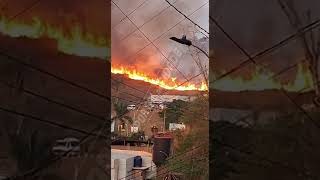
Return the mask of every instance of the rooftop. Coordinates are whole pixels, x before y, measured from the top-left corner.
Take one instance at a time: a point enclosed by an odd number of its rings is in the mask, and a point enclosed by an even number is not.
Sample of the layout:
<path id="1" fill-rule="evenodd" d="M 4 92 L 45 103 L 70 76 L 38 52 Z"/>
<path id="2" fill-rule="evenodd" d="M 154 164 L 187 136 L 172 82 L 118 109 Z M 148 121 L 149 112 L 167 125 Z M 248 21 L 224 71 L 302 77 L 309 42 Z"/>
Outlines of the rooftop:
<path id="1" fill-rule="evenodd" d="M 152 156 L 152 154 L 147 152 L 141 151 L 122 150 L 115 149 L 111 149 L 111 159 L 126 159 L 131 158 L 136 156 L 149 157 L 151 158 Z"/>

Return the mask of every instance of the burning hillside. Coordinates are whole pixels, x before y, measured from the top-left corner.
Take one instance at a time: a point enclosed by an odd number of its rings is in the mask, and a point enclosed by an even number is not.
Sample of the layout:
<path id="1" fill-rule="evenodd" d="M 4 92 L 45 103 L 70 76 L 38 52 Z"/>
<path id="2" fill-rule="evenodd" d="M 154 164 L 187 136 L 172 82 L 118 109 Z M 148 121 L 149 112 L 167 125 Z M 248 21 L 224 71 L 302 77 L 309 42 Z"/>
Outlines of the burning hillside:
<path id="1" fill-rule="evenodd" d="M 137 71 L 137 70 L 126 67 L 120 66 L 116 66 L 112 65 L 111 72 L 114 74 L 120 74 L 127 75 L 130 79 L 143 81 L 151 84 L 156 85 L 162 88 L 170 90 L 189 91 L 197 90 L 199 91 L 203 91 L 207 90 L 207 87 L 204 81 L 203 83 L 202 81 L 201 85 L 197 86 L 196 85 L 189 82 L 177 82 L 175 78 L 163 79 L 152 77 L 149 75 L 145 73 Z"/>
<path id="2" fill-rule="evenodd" d="M 84 31 L 79 25 L 75 24 L 67 31 L 62 27 L 52 25 L 43 21 L 39 18 L 36 17 L 30 22 L 19 20 L 13 20 L 9 21 L 7 17 L 1 16 L 0 19 L 0 32 L 4 35 L 14 38 L 25 37 L 32 39 L 37 39 L 48 38 L 57 41 L 57 50 L 66 54 L 87 57 L 94 57 L 102 59 L 107 59 L 110 52 L 106 38 L 97 36 Z M 248 78 L 240 77 L 228 77 L 213 84 L 214 89 L 225 91 L 238 91 L 253 90 L 255 91 L 271 89 L 280 89 L 283 84 L 286 91 L 298 91 L 307 87 L 312 87 L 312 78 L 309 71 L 301 64 L 300 64 L 293 80 L 289 82 L 284 83 L 279 80 L 274 80 L 270 78 L 273 74 L 271 71 L 263 74 L 259 73 L 258 69 L 254 70 Z M 204 91 L 208 90 L 205 82 L 196 83 L 192 81 L 186 83 L 183 79 L 178 80 L 174 77 L 163 78 L 138 69 L 125 64 L 117 64 L 113 63 L 111 70 L 112 74 L 121 74 L 126 76 L 131 79 L 147 82 L 165 89 L 172 90 L 187 91 L 191 90 Z"/>
<path id="3" fill-rule="evenodd" d="M 76 25 L 66 33 L 63 27 L 56 27 L 42 21 L 38 18 L 33 18 L 32 22 L 27 23 L 22 21 L 10 21 L 5 17 L 0 17 L 0 31 L 2 34 L 13 38 L 24 37 L 35 39 L 47 38 L 55 40 L 57 43 L 57 50 L 64 53 L 72 55 L 88 57 L 94 57 L 104 59 L 108 57 L 109 51 L 107 47 L 107 41 L 102 37 L 97 37 L 89 33 L 83 31 L 80 26 Z M 112 68 L 112 73 L 117 74 L 122 74 L 126 75 L 130 78 L 136 80 L 141 80 L 161 87 L 166 89 L 185 90 L 198 90 L 202 91 L 207 89 L 204 82 L 197 86 L 195 84 L 187 83 L 183 84 L 178 82 L 176 82 L 174 78 L 166 79 L 160 79 L 152 77 L 146 73 L 140 72 L 123 66 L 119 67 L 114 65 Z"/>
<path id="4" fill-rule="evenodd" d="M 56 27 L 42 21 L 38 17 L 33 18 L 31 22 L 28 23 L 26 22 L 14 20 L 15 21 L 9 21 L 8 18 L 2 16 L 0 19 L 0 32 L 5 35 L 15 38 L 20 37 L 26 37 L 34 39 L 45 38 L 49 38 L 57 41 L 57 49 L 62 52 L 67 54 L 91 57 L 106 58 L 109 52 L 107 46 L 106 38 L 100 37 L 96 37 L 88 32 L 83 32 L 80 26 L 76 25 L 72 26 L 73 28 L 66 34 L 63 27 Z"/>
<path id="5" fill-rule="evenodd" d="M 234 91 L 234 92 L 251 90 L 252 91 L 273 90 L 277 90 L 283 88 L 290 92 L 295 92 L 303 90 L 307 91 L 311 90 L 313 86 L 313 82 L 311 73 L 308 69 L 304 64 L 301 63 L 297 65 L 296 72 L 292 74 L 293 78 L 292 76 L 287 82 L 280 81 L 282 80 L 274 77 L 276 74 L 270 71 L 262 73 L 259 68 L 255 68 L 248 76 L 250 77 L 245 78 L 241 76 L 232 77 L 228 76 L 220 80 L 215 81 L 213 84 L 213 89 L 225 91 Z"/>

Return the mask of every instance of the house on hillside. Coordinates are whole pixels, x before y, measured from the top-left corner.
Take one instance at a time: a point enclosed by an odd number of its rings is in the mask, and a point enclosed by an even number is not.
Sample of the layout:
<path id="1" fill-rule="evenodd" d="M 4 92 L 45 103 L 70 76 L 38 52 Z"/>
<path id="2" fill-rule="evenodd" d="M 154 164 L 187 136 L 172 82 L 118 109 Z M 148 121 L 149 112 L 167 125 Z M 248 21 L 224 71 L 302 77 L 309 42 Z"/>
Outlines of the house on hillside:
<path id="1" fill-rule="evenodd" d="M 157 95 L 151 94 L 148 101 L 150 105 L 151 104 L 155 104 L 157 105 L 167 103 L 173 102 L 175 100 L 189 101 L 188 102 L 195 100 L 196 98 L 196 96 L 191 96 L 175 95 Z"/>

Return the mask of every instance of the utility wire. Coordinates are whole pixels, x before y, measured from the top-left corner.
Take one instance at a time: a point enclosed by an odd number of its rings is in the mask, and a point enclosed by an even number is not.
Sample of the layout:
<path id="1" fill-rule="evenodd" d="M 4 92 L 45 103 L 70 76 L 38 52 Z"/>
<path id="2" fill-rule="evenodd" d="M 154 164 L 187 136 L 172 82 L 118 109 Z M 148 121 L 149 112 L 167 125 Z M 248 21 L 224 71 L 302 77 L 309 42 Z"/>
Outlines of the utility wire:
<path id="1" fill-rule="evenodd" d="M 53 158 L 50 162 L 39 166 L 39 167 L 32 169 L 20 175 L 13 176 L 5 179 L 3 180 L 18 180 L 21 178 L 25 178 L 34 175 L 39 172 L 47 168 L 51 165 L 61 160 L 64 156 L 68 155 L 72 150 L 73 152 L 73 148 L 66 152 L 61 156 Z M 80 145 L 84 143 L 88 138 L 92 136 L 91 134 L 95 132 L 98 129 L 100 129 L 100 125 L 94 128 L 90 131 L 85 134 L 87 135 L 83 137 L 79 142 Z M 119 118 L 120 118 L 126 115 L 126 113 L 123 114 L 118 116 L 116 116 L 110 119 L 113 120 Z M 110 140 L 108 137 L 107 140 Z M 99 137 L 102 135 L 98 135 Z"/>
<path id="2" fill-rule="evenodd" d="M 112 1 L 113 4 L 121 11 L 123 15 L 125 15 L 128 20 L 130 20 L 132 24 L 136 26 L 137 29 L 128 35 L 124 38 L 122 39 L 125 39 L 133 33 L 137 31 L 137 30 L 141 32 L 145 37 L 146 38 L 148 39 L 150 43 L 144 47 L 135 54 L 137 54 L 145 48 L 150 44 L 153 44 L 161 54 L 165 57 L 167 61 L 171 63 L 180 73 L 181 74 L 185 77 L 185 75 L 180 71 L 179 70 L 177 67 L 175 67 L 173 63 L 167 58 L 163 54 L 153 43 L 153 42 L 149 40 L 146 36 L 140 29 L 140 27 L 145 26 L 143 25 L 149 22 L 153 19 L 159 15 L 163 12 L 170 7 L 171 6 L 169 6 L 161 11 L 157 15 L 152 17 L 149 21 L 147 21 L 139 27 L 134 23 L 132 21 L 122 10 L 116 3 Z M 151 85 L 149 89 L 148 91 L 149 93 L 149 91 L 151 87 Z M 175 27 L 174 25 L 172 28 Z M 162 36 L 161 34 L 160 38 Z M 142 98 L 145 99 L 145 98 L 146 97 Z"/>
<path id="3" fill-rule="evenodd" d="M 252 61 L 249 59 L 253 59 L 255 60 L 272 52 L 285 45 L 291 41 L 295 39 L 302 34 L 306 33 L 307 32 L 320 26 L 320 20 L 317 20 L 300 29 L 295 33 L 289 36 L 277 43 L 273 45 L 273 46 L 262 51 L 253 56 L 251 56 L 251 58 L 246 60 L 242 62 L 238 65 L 227 72 L 221 75 L 216 79 L 210 82 L 211 83 L 213 83 L 220 80 L 236 71 L 245 66 Z M 211 20 L 211 17 L 210 18 Z"/>
<path id="4" fill-rule="evenodd" d="M 214 137 L 214 141 L 223 146 L 241 153 L 241 154 L 245 154 L 249 156 L 255 157 L 256 158 L 260 160 L 258 161 L 264 161 L 269 163 L 271 168 L 271 166 L 279 166 L 288 170 L 300 176 L 302 176 L 310 178 L 315 179 L 315 177 L 310 175 L 311 174 L 301 171 L 300 171 L 296 168 L 290 166 L 286 164 L 279 161 L 275 161 L 268 158 L 264 156 L 258 155 L 256 153 L 249 151 L 242 150 L 227 143 L 224 143 L 219 140 L 215 138 Z M 156 176 L 158 177 L 167 173 L 173 172 L 180 169 L 184 167 L 185 166 L 182 166 L 177 168 L 158 175 Z M 209 163 L 210 163 L 214 160 L 210 160 Z M 264 167 L 266 167 L 267 166 L 261 165 Z"/>
<path id="5" fill-rule="evenodd" d="M 194 163 L 202 161 L 209 158 L 209 157 L 205 156 L 207 157 L 204 157 L 204 158 L 200 156 L 208 154 L 208 152 L 205 152 L 201 154 L 197 154 L 197 157 L 199 158 L 195 158 L 191 156 L 191 157 L 187 155 L 183 158 L 188 158 L 186 159 L 182 159 L 177 161 L 172 164 L 166 165 L 169 166 L 174 166 L 179 165 L 179 163 L 187 161 L 191 159 L 191 158 L 195 161 L 191 163 L 194 164 Z M 183 165 L 179 166 L 178 168 L 174 168 L 170 170 L 168 170 L 156 175 L 155 178 L 159 177 L 163 177 L 161 176 L 172 173 L 176 171 L 177 170 L 181 170 L 182 168 L 190 168 Z M 168 168 L 168 167 L 163 166 L 165 167 L 161 167 L 163 168 L 159 170 L 160 172 L 160 170 Z M 187 169 L 189 170 L 191 169 Z"/>
<path id="6" fill-rule="evenodd" d="M 172 156 L 171 156 L 164 161 L 167 162 L 172 159 L 174 159 L 178 157 L 182 156 L 190 152 L 198 149 L 205 145 L 206 145 L 208 144 L 204 143 L 191 149 L 185 151 L 176 155 Z M 137 173 L 138 172 L 132 172 L 132 173 L 118 180 L 123 180 L 127 178 L 131 177 Z M 152 165 L 147 168 L 150 168 L 157 167 L 155 166 L 157 165 Z"/>
<path id="7" fill-rule="evenodd" d="M 151 38 L 148 38 L 144 32 L 130 19 L 117 4 L 112 0 L 111 0 L 114 5 L 115 3 L 115 7 L 116 5 L 119 9 L 128 19 L 137 29 L 140 33 L 142 33 L 143 36 L 154 46 L 157 50 L 171 65 L 186 79 L 188 78 L 176 67 L 172 61 L 167 58 L 169 57 L 166 57 L 163 53 L 150 39 Z"/>
<path id="8" fill-rule="evenodd" d="M 166 31 L 155 38 L 152 42 L 154 42 L 158 40 L 163 37 L 166 33 L 173 29 L 177 26 L 186 19 L 182 19 Z M 130 59 L 132 58 L 141 52 L 145 49 L 150 45 L 151 45 L 151 42 L 150 42 L 143 47 L 137 51 L 132 55 L 127 57 L 126 59 Z M 204 4 L 196 10 L 189 15 L 190 16 L 196 12 L 208 3 L 207 1 L 205 4 Z"/>
<path id="9" fill-rule="evenodd" d="M 282 86 L 281 91 L 282 93 L 305 115 L 316 127 L 320 128 L 320 127 L 311 117 L 301 106 L 297 104 L 295 100 L 290 97 L 286 91 L 285 91 Z M 278 162 L 272 161 L 264 159 L 262 159 L 272 164 L 277 164 L 282 166 L 293 171 L 297 171 L 298 170 L 291 167 L 289 167 L 286 165 L 281 164 Z M 252 61 L 253 59 L 241 46 L 239 47 L 238 47 L 243 53 L 244 54 Z M 209 18 L 216 23 L 216 25 L 220 27 L 220 30 L 224 31 L 222 27 L 211 17 Z M 229 145 L 225 144 L 224 144 L 221 142 L 218 143 L 225 146 L 226 146 L 230 148 L 234 149 L 236 148 Z M 228 39 L 232 41 L 234 40 L 229 36 L 227 34 Z M 309 176 L 309 174 L 304 174 L 306 173 L 302 174 L 305 176 Z M 251 154 L 251 152 L 245 152 L 243 153 L 250 154 Z M 301 175 L 301 172 L 297 173 L 300 175 Z M 237 44 L 235 41 L 234 44 Z M 216 142 L 218 141 L 216 140 L 215 140 Z"/>
<path id="10" fill-rule="evenodd" d="M 127 92 L 121 91 L 116 90 L 118 89 L 112 88 L 114 90 L 119 92 L 117 93 L 124 94 L 125 94 L 138 99 L 141 99 L 141 97 L 135 95 Z"/>
<path id="11" fill-rule="evenodd" d="M 250 151 L 241 150 L 234 146 L 227 143 L 225 143 L 221 141 L 216 138 L 214 138 L 214 141 L 223 146 L 241 153 L 244 154 L 255 157 L 256 158 L 262 161 L 268 162 L 269 163 L 273 166 L 279 166 L 283 168 L 293 172 L 300 176 L 302 176 L 309 179 L 309 178 L 316 179 L 317 179 L 316 177 L 312 176 L 308 173 L 307 172 L 299 171 L 299 169 L 295 168 L 290 166 L 285 163 L 283 163 L 280 161 L 275 161 L 268 158 L 264 156 L 262 156 Z"/>
<path id="12" fill-rule="evenodd" d="M 42 123 L 47 124 L 51 126 L 62 128 L 67 130 L 74 131 L 79 133 L 88 135 L 92 136 L 96 136 L 97 134 L 91 132 L 87 132 L 87 131 L 75 128 L 65 125 L 51 121 L 42 119 L 33 115 L 28 114 L 20 112 L 10 109 L 3 107 L 0 106 L 0 110 L 5 112 L 19 116 L 20 116 L 34 120 Z M 103 137 L 105 138 L 109 140 L 107 137 Z"/>
<path id="13" fill-rule="evenodd" d="M 161 36 L 156 37 L 153 41 L 148 44 L 141 49 L 136 52 L 135 54 L 138 54 L 139 53 L 147 47 L 152 43 L 162 37 L 165 33 L 169 31 L 175 27 L 183 21 L 185 20 L 183 18 L 182 20 L 173 26 L 168 30 L 160 35 Z M 191 15 L 200 9 L 209 2 L 206 2 L 205 4 L 200 7 L 192 13 L 191 14 Z M 149 88 L 148 93 L 150 89 L 151 88 Z M 190 80 L 193 79 L 192 77 Z M 185 83 L 181 84 L 182 85 Z"/>
<path id="14" fill-rule="evenodd" d="M 167 6 L 158 13 L 150 18 L 150 19 L 146 21 L 136 29 L 132 32 L 127 35 L 123 38 L 122 37 L 121 41 L 126 39 L 133 34 L 140 28 L 144 26 L 146 24 L 150 22 L 154 19 L 160 15 L 171 6 Z M 122 13 L 125 17 L 126 18 L 128 18 L 128 20 L 130 20 L 126 14 L 124 13 L 123 12 L 118 6 L 117 4 L 112 1 L 112 2 Z"/>
<path id="15" fill-rule="evenodd" d="M 77 84 L 70 81 L 64 79 L 48 72 L 42 70 L 40 69 L 29 65 L 31 64 L 24 63 L 18 59 L 8 55 L 3 52 L 2 53 L 2 54 L 10 59 L 15 60 L 21 64 L 26 65 L 24 66 L 32 67 L 32 69 L 36 70 L 51 76 L 59 80 L 61 80 L 70 84 L 74 86 L 85 90 L 93 94 L 97 95 L 106 99 L 111 100 L 111 98 L 100 94 L 100 93 L 95 92 L 87 88 L 85 88 Z M 21 113 L 4 108 L 1 108 L 3 111 L 17 115 L 22 116 L 28 117 L 32 119 L 51 124 L 52 125 L 57 126 L 63 128 L 67 128 L 67 129 L 76 131 L 81 133 L 85 133 L 88 135 L 82 139 L 81 142 L 91 136 L 96 129 L 95 127 L 90 133 L 85 132 L 87 131 L 80 130 L 56 123 L 44 120 L 41 119 L 33 116 Z M 40 2 L 40 0 L 36 0 L 29 6 L 24 9 L 20 12 L 13 16 L 13 17 L 9 18 L 9 21 L 14 19 L 20 15 L 25 13 L 31 9 Z M 39 96 L 35 94 L 30 91 L 25 91 L 32 95 L 34 95 L 43 99 L 45 99 L 48 101 L 51 100 L 47 98 L 42 96 Z M 41 166 L 40 169 L 36 169 L 25 175 L 27 175 L 31 175 L 35 173 L 40 170 L 41 170 Z M 55 102 L 55 103 L 61 105 L 59 106 L 67 107 L 70 109 L 76 110 L 75 108 Z M 99 117 L 97 116 L 93 116 L 90 112 L 90 114 L 86 112 L 79 110 L 76 111 L 80 112 L 97 118 Z M 62 157 L 58 158 L 54 161 L 54 162 L 60 159 Z M 99 119 L 103 120 L 105 118 L 99 118 Z M 68 154 L 71 150 L 67 152 L 65 153 Z M 21 177 L 25 177 L 26 176 L 24 175 Z M 10 179 L 12 178 L 7 178 Z"/>
<path id="16" fill-rule="evenodd" d="M 41 0 L 36 0 L 34 1 L 28 6 L 21 11 L 14 15 L 8 19 L 9 22 L 13 20 L 19 16 L 25 13 L 35 7 Z"/>
<path id="17" fill-rule="evenodd" d="M 286 96 L 301 112 L 303 112 L 304 115 L 320 130 L 320 124 L 317 123 L 302 107 L 296 103 L 296 101 L 292 98 L 290 96 L 286 90 L 285 90 L 282 85 L 281 90 L 282 94 Z M 231 36 L 226 33 L 225 32 L 225 31 L 214 18 L 210 17 L 211 20 L 218 26 L 220 30 L 224 32 L 224 33 L 227 37 L 230 40 L 235 44 L 250 61 L 254 63 L 256 67 L 258 67 L 258 63 L 257 65 L 256 63 L 246 50 L 239 45 Z M 265 67 L 262 67 L 261 65 L 261 67 L 265 69 Z"/>
<path id="18" fill-rule="evenodd" d="M 61 81 L 66 83 L 74 87 L 81 89 L 99 97 L 110 101 L 111 99 L 111 98 L 107 96 L 92 90 L 88 88 L 71 81 L 63 78 L 59 76 L 44 70 L 33 65 L 25 62 L 19 58 L 13 56 L 8 54 L 2 49 L 0 51 L 0 55 L 1 55 L 8 58 L 10 60 L 22 65 L 31 69 L 47 75 Z"/>
<path id="19" fill-rule="evenodd" d="M 145 94 L 145 92 L 139 89 L 129 85 L 121 81 L 114 79 L 116 78 L 112 78 L 110 79 L 116 82 L 124 85 L 130 88 L 142 93 Z"/>
<path id="20" fill-rule="evenodd" d="M 301 63 L 299 62 L 282 70 L 278 73 L 270 77 L 272 78 L 281 74 L 289 70 L 298 65 L 298 63 Z M 233 124 L 235 124 L 243 120 L 244 119 L 245 119 L 250 116 L 252 116 L 250 114 L 246 116 L 238 119 L 237 121 L 233 122 Z M 228 126 L 225 126 L 222 128 L 226 128 Z M 220 129 L 218 130 L 223 130 L 221 129 Z M 286 168 L 288 168 L 287 166 Z M 292 169 L 291 167 L 290 169 Z"/>
<path id="21" fill-rule="evenodd" d="M 10 88 L 16 89 L 23 92 L 24 93 L 41 99 L 46 101 L 68 109 L 94 118 L 100 121 L 105 121 L 105 118 L 83 110 L 81 110 L 69 105 L 56 101 L 49 98 L 36 93 L 22 87 L 18 87 L 14 85 L 7 82 L 1 81 L 0 80 L 0 84 L 1 84 Z"/>
<path id="22" fill-rule="evenodd" d="M 150 0 L 146 0 L 143 2 L 133 10 L 129 13 L 128 14 L 127 16 L 129 16 L 135 12 L 137 11 L 135 10 L 137 10 L 142 6 L 148 1 Z M 113 26 L 113 29 L 115 29 L 115 27 L 116 27 L 127 18 L 125 17 L 121 19 L 117 24 Z"/>
<path id="23" fill-rule="evenodd" d="M 205 32 L 209 35 L 210 33 L 199 25 L 192 20 L 182 12 L 178 9 L 171 3 L 167 0 L 165 1 L 178 12 L 191 22 L 196 26 Z M 207 35 L 206 37 L 208 37 Z"/>
<path id="24" fill-rule="evenodd" d="M 232 38 L 230 34 L 226 32 L 226 31 L 214 18 L 210 16 L 210 20 L 214 22 L 214 23 L 218 28 L 219 30 L 223 32 L 223 33 L 237 48 L 241 50 L 241 52 L 247 56 L 252 63 L 256 64 L 255 60 L 251 57 L 249 53 L 241 47 L 239 43 L 238 43 Z"/>

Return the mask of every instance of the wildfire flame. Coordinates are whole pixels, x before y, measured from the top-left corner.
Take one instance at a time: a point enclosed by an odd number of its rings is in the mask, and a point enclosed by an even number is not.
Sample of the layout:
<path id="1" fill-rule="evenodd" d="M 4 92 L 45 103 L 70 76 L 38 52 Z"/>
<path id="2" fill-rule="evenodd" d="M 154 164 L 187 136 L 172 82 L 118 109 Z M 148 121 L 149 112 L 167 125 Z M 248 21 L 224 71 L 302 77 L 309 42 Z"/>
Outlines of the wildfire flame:
<path id="1" fill-rule="evenodd" d="M 0 16 L 0 32 L 4 35 L 15 38 L 21 37 L 25 37 L 33 39 L 48 38 L 56 40 L 57 44 L 57 50 L 67 54 L 88 57 L 93 57 L 105 59 L 109 57 L 111 48 L 107 47 L 108 43 L 105 37 L 97 37 L 87 32 L 83 32 L 80 26 L 74 24 L 69 32 L 70 33 L 65 33 L 64 28 L 51 25 L 42 21 L 38 17 L 33 18 L 31 22 L 28 22 L 19 20 L 9 21 L 7 17 Z M 274 74 L 271 72 L 263 73 L 259 73 L 258 68 L 252 73 L 251 78 L 247 79 L 240 77 L 227 77 L 220 81 L 218 81 L 212 84 L 214 89 L 229 91 L 259 90 L 272 89 L 279 89 L 283 86 L 288 91 L 299 91 L 303 89 L 313 88 L 312 77 L 310 72 L 300 64 L 294 80 L 290 83 L 284 84 L 282 82 L 269 78 Z M 126 75 L 131 79 L 144 81 L 161 87 L 166 89 L 183 91 L 190 90 L 206 91 L 208 88 L 205 82 L 202 82 L 201 85 L 196 85 L 190 82 L 181 85 L 182 82 L 178 82 L 175 77 L 167 79 L 156 78 L 151 76 L 146 73 L 128 67 L 112 65 L 111 72 L 115 74 L 121 74 Z"/>
<path id="2" fill-rule="evenodd" d="M 242 77 L 234 77 L 228 76 L 219 81 L 219 80 L 212 84 L 214 89 L 229 91 L 238 91 L 253 90 L 258 91 L 270 89 L 279 89 L 283 88 L 287 91 L 296 92 L 300 91 L 302 92 L 307 91 L 313 88 L 313 82 L 311 72 L 301 63 L 297 65 L 297 70 L 294 80 L 286 83 L 280 82 L 282 81 L 275 79 L 277 78 L 272 78 L 275 74 L 271 72 L 260 73 L 259 69 L 257 68 L 253 71 L 249 79 L 245 79 Z"/>
<path id="3" fill-rule="evenodd" d="M 0 32 L 4 35 L 16 38 L 21 37 L 25 37 L 35 39 L 44 38 L 48 38 L 56 40 L 57 44 L 57 49 L 62 52 L 67 54 L 83 56 L 88 57 L 107 58 L 109 53 L 109 48 L 105 45 L 107 45 L 106 38 L 100 37 L 96 37 L 89 33 L 84 33 L 78 25 L 74 25 L 67 35 L 62 27 L 53 26 L 40 20 L 38 17 L 34 17 L 30 23 L 15 20 L 10 22 L 6 17 L 0 16 Z"/>
<path id="4" fill-rule="evenodd" d="M 170 78 L 166 80 L 162 80 L 158 78 L 153 78 L 147 74 L 146 74 L 142 72 L 138 72 L 137 70 L 128 68 L 122 66 L 118 67 L 112 66 L 111 71 L 114 74 L 120 74 L 127 75 L 130 79 L 139 80 L 162 87 L 162 88 L 170 90 L 177 90 L 184 91 L 191 90 L 204 91 L 208 90 L 208 89 L 205 82 L 202 82 L 200 86 L 196 86 L 196 85 L 189 82 L 186 83 L 182 82 L 177 82 L 176 78 Z"/>

